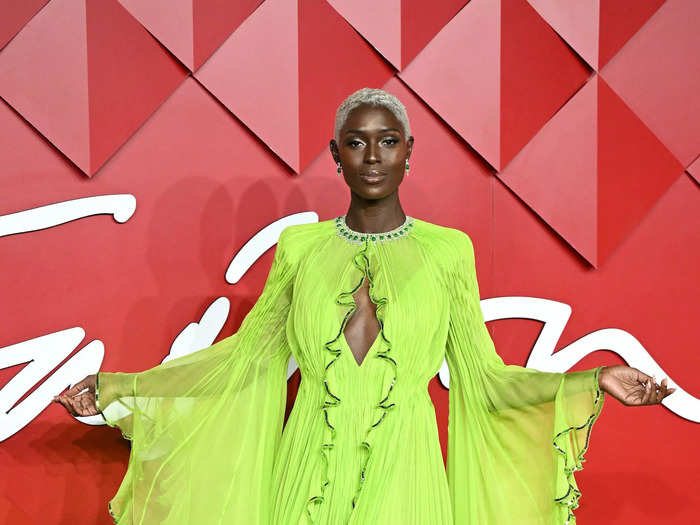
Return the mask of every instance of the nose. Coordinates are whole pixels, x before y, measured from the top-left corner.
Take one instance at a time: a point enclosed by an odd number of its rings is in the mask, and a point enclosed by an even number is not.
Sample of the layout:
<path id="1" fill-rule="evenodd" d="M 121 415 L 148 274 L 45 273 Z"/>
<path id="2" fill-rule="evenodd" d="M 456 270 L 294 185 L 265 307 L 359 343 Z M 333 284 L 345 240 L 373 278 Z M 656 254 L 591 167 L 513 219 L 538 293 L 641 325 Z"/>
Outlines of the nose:
<path id="1" fill-rule="evenodd" d="M 365 152 L 365 162 L 372 164 L 378 162 L 377 153 L 377 145 L 372 141 L 370 140 Z"/>

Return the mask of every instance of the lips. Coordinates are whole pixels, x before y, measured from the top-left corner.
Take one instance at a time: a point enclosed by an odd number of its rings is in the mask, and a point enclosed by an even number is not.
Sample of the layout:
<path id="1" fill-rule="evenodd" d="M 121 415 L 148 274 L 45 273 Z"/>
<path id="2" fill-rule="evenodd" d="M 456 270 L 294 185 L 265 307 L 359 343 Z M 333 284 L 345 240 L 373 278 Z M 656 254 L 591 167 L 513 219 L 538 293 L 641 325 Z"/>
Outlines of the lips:
<path id="1" fill-rule="evenodd" d="M 386 177 L 386 173 L 372 170 L 370 171 L 360 173 L 359 177 L 364 182 L 368 184 L 376 184 L 382 182 Z"/>

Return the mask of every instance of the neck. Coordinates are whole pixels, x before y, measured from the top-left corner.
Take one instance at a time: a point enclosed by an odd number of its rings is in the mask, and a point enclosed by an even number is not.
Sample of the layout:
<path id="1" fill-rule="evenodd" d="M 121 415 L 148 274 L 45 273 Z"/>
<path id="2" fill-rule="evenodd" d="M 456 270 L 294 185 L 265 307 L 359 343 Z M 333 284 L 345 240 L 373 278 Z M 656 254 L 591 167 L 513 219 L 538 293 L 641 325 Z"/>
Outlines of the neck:
<path id="1" fill-rule="evenodd" d="M 404 223 L 406 216 L 402 208 L 398 198 L 390 199 L 370 200 L 357 198 L 353 195 L 346 216 L 345 221 L 349 228 L 358 232 L 375 233 L 390 231 L 398 227 Z"/>

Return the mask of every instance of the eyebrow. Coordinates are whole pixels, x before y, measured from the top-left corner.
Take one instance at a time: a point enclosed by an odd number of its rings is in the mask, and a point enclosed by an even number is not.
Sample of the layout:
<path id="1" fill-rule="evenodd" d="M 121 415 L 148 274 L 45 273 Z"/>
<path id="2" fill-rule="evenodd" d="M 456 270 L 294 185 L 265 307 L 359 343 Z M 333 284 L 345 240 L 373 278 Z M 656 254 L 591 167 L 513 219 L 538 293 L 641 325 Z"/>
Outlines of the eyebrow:
<path id="1" fill-rule="evenodd" d="M 350 129 L 352 130 L 346 130 L 346 134 L 354 133 L 359 134 L 365 133 L 361 130 Z M 390 131 L 400 132 L 401 131 L 395 128 L 385 128 L 379 131 L 382 133 Z"/>

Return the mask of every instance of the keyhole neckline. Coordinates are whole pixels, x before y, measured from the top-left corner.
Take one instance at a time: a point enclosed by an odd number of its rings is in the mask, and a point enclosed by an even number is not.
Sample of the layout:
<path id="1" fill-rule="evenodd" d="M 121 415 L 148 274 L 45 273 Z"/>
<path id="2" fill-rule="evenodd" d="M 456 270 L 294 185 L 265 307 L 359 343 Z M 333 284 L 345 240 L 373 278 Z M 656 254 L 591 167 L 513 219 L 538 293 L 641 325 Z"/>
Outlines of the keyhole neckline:
<path id="1" fill-rule="evenodd" d="M 347 226 L 344 215 L 335 218 L 336 232 L 340 237 L 353 244 L 359 244 L 370 243 L 375 244 L 398 240 L 407 237 L 413 229 L 415 222 L 413 217 L 406 215 L 406 218 L 402 224 L 396 228 L 385 232 L 360 232 L 353 230 Z"/>
<path id="2" fill-rule="evenodd" d="M 347 348 L 349 356 L 357 370 L 361 370 L 366 362 L 371 357 L 376 356 L 375 348 L 378 344 L 381 336 L 381 332 L 379 332 L 371 344 L 363 358 L 361 362 L 358 362 L 350 346 L 343 331 L 342 337 L 345 347 Z"/>

